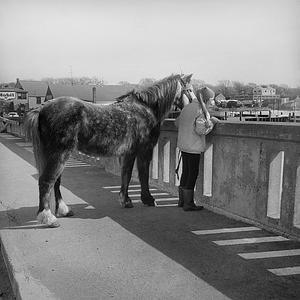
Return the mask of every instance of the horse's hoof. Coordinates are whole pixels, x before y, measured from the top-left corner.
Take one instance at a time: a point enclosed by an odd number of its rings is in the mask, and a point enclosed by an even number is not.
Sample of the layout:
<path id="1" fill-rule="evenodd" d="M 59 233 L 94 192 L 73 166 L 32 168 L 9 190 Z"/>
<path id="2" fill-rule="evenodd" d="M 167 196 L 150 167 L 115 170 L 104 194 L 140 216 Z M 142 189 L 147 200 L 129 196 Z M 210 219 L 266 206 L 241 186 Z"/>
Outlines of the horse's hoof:
<path id="1" fill-rule="evenodd" d="M 153 202 L 144 202 L 142 203 L 146 206 L 155 206 L 155 203 Z"/>
<path id="2" fill-rule="evenodd" d="M 55 228 L 60 227 L 60 224 L 56 221 L 47 226 L 50 228 Z"/>
<path id="3" fill-rule="evenodd" d="M 70 217 L 74 216 L 74 212 L 71 210 L 64 216 L 66 217 Z"/>
<path id="4" fill-rule="evenodd" d="M 127 202 L 124 204 L 124 208 L 133 208 L 134 207 L 132 203 L 133 202 Z"/>

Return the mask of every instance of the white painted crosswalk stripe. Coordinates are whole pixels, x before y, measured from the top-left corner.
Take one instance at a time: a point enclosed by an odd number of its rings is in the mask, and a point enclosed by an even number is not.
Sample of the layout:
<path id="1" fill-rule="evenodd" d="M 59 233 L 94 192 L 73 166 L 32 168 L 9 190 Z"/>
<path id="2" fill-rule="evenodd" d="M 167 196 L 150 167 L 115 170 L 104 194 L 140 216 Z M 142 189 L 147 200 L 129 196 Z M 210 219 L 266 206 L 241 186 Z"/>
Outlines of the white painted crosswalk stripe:
<path id="1" fill-rule="evenodd" d="M 91 205 L 89 205 L 84 208 L 84 209 L 88 210 L 92 210 L 96 208 L 95 207 Z"/>
<path id="2" fill-rule="evenodd" d="M 275 250 L 256 252 L 236 253 L 240 257 L 248 260 L 263 259 L 282 258 L 287 257 L 300 256 L 300 249 L 287 249 L 285 250 Z M 212 241 L 215 245 L 222 246 L 240 245 L 247 244 L 266 243 L 277 242 L 281 242 L 292 241 L 282 236 L 268 236 L 266 237 L 242 238 L 237 239 L 217 240 Z M 224 235 L 228 234 L 244 232 L 258 231 L 262 230 L 260 228 L 253 226 L 243 226 L 245 227 L 222 228 L 203 230 L 197 230 L 191 231 L 193 234 L 198 235 L 225 234 Z M 291 266 L 289 267 L 269 269 L 267 270 L 278 276 L 285 276 L 300 275 L 300 266 Z M 177 204 L 173 204 L 174 206 Z"/>
<path id="3" fill-rule="evenodd" d="M 207 235 L 212 234 L 229 233 L 240 232 L 253 231 L 257 231 L 261 230 L 261 229 L 257 227 L 253 227 L 247 226 L 249 227 L 245 227 L 227 228 L 223 228 L 207 230 L 199 230 L 193 231 L 191 232 L 197 235 Z"/>
<path id="4" fill-rule="evenodd" d="M 157 204 L 157 207 L 173 207 L 177 206 L 177 204 Z"/>
<path id="5" fill-rule="evenodd" d="M 15 136 L 5 136 L 1 135 L 1 137 L 7 139 L 7 140 L 14 139 L 20 140 L 23 139 Z"/>
<path id="6" fill-rule="evenodd" d="M 167 197 L 169 198 L 165 197 L 167 198 L 159 198 L 155 199 L 156 202 L 169 201 L 173 201 L 171 200 L 176 201 L 180 200 L 179 199 L 178 197 Z"/>
<path id="7" fill-rule="evenodd" d="M 32 153 L 33 153 L 33 148 L 31 147 L 24 147 L 24 149 Z"/>
<path id="8" fill-rule="evenodd" d="M 108 189 L 119 189 L 122 187 L 118 185 L 119 186 L 105 186 L 101 188 Z M 131 185 L 128 187 L 140 187 L 140 185 Z"/>
<path id="9" fill-rule="evenodd" d="M 84 167 L 88 167 L 91 165 L 83 164 L 71 164 L 64 166 L 67 168 L 71 168 Z"/>
<path id="10" fill-rule="evenodd" d="M 133 192 L 139 192 L 142 190 L 140 189 L 130 189 L 129 188 L 128 193 Z M 114 193 L 118 193 L 120 191 L 118 190 L 113 190 L 110 192 Z M 157 191 L 157 189 L 155 188 L 150 188 L 149 191 Z"/>
<path id="11" fill-rule="evenodd" d="M 292 256 L 296 256 L 300 255 L 300 249 L 291 249 L 289 250 L 272 251 L 260 252 L 243 253 L 239 253 L 238 255 L 243 258 L 246 259 L 255 259 L 268 258 L 281 257 Z"/>
<path id="12" fill-rule="evenodd" d="M 153 192 L 154 191 L 158 191 L 150 194 L 153 196 L 167 196 L 165 197 L 156 198 L 154 203 L 156 207 L 168 207 L 177 206 L 178 198 L 179 197 L 173 197 L 167 192 L 159 192 L 159 188 L 150 188 L 149 190 Z M 141 193 L 141 189 L 140 185 L 131 185 L 129 186 L 128 195 L 129 197 L 133 198 L 132 201 L 133 204 L 138 203 L 142 203 L 140 196 L 141 198 L 140 191 Z M 102 187 L 102 188 L 110 190 L 111 193 L 119 193 L 120 186 L 118 185 L 116 186 L 106 186 Z M 176 203 L 173 202 L 175 201 Z"/>
<path id="13" fill-rule="evenodd" d="M 172 207 L 177 206 L 177 202 L 175 205 L 175 203 L 161 204 L 160 202 L 164 201 L 161 198 L 160 200 L 156 201 L 158 200 L 155 200 L 155 206 L 158 207 Z M 133 205 L 134 204 L 138 203 L 142 203 L 143 202 L 139 199 L 134 199 L 136 200 L 132 200 Z"/>
<path id="14" fill-rule="evenodd" d="M 91 165 L 85 162 L 79 160 L 73 159 L 75 158 L 70 158 L 66 163 L 65 167 L 68 168 L 86 167 L 92 166 Z"/>
<path id="15" fill-rule="evenodd" d="M 293 267 L 280 268 L 274 269 L 268 269 L 268 271 L 269 271 L 276 275 L 281 276 L 287 276 L 296 275 L 300 275 L 300 266 L 297 266 Z"/>
<path id="16" fill-rule="evenodd" d="M 150 195 L 154 196 L 158 196 L 169 195 L 168 193 L 153 193 Z M 131 197 L 140 197 L 140 194 L 129 194 L 131 193 L 127 194 Z"/>
<path id="17" fill-rule="evenodd" d="M 218 245 L 223 246 L 236 245 L 245 244 L 260 243 L 273 242 L 288 241 L 288 239 L 281 236 L 269 236 L 271 237 L 266 237 L 248 238 L 235 239 L 225 240 L 220 240 L 214 241 L 212 242 Z"/>

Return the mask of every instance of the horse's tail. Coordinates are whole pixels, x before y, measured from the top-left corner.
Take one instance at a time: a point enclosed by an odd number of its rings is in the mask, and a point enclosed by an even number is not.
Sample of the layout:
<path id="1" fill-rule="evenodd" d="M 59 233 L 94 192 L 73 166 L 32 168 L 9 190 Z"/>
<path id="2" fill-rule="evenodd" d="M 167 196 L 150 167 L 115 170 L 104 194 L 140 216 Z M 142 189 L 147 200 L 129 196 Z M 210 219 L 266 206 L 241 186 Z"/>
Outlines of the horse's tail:
<path id="1" fill-rule="evenodd" d="M 25 133 L 29 141 L 32 141 L 33 146 L 33 150 L 36 164 L 36 167 L 40 175 L 42 173 L 44 166 L 45 157 L 44 154 L 43 146 L 42 142 L 40 138 L 39 123 L 39 118 L 40 108 L 38 108 L 28 112 L 26 115 L 25 121 L 24 123 Z"/>

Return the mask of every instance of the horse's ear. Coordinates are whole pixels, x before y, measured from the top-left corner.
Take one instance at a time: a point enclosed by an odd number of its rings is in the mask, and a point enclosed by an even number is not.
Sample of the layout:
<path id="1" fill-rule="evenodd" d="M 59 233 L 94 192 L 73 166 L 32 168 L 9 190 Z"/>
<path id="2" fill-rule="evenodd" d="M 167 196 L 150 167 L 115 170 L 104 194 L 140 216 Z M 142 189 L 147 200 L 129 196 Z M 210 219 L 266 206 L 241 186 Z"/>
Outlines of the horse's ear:
<path id="1" fill-rule="evenodd" d="M 193 75 L 194 74 L 189 74 L 191 75 L 184 75 L 183 74 L 182 79 L 186 85 L 187 82 L 188 83 L 190 83 L 191 79 Z"/>

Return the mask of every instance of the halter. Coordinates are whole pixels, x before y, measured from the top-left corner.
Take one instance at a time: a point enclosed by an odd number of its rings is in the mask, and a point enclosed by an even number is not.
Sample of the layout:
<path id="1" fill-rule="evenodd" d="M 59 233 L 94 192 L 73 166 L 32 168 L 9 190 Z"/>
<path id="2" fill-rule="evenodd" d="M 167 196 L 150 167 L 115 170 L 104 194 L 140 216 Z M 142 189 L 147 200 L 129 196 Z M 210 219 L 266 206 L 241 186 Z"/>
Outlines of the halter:
<path id="1" fill-rule="evenodd" d="M 181 96 L 182 98 L 184 94 L 188 99 L 190 103 L 194 100 L 193 99 L 197 98 L 196 97 L 194 94 L 193 88 L 191 87 L 186 87 L 182 89 L 182 96 Z"/>
<path id="2" fill-rule="evenodd" d="M 189 104 L 190 103 L 194 100 L 192 99 L 197 99 L 194 93 L 192 85 L 188 83 L 187 85 L 186 83 L 184 87 L 181 87 L 181 92 L 180 97 L 177 98 L 173 105 L 174 105 L 174 111 L 183 110 L 181 109 L 185 106 L 184 103 L 183 97 L 185 96 L 187 99 Z"/>

